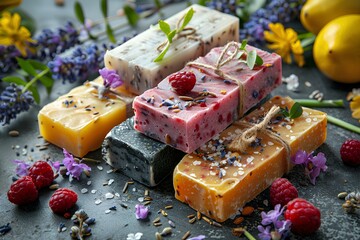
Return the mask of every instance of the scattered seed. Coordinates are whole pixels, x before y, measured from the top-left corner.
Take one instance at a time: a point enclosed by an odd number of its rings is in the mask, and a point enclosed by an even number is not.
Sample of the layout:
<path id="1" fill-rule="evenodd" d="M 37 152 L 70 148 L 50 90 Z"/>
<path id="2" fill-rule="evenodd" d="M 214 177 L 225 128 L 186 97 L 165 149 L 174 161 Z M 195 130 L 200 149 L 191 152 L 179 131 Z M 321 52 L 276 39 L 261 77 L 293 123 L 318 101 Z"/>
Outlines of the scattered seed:
<path id="1" fill-rule="evenodd" d="M 59 184 L 53 184 L 49 186 L 49 189 L 54 190 L 58 189 L 59 188 Z"/>
<path id="2" fill-rule="evenodd" d="M 94 194 L 98 191 L 94 189 L 90 191 L 92 192 L 90 193 Z"/>
<path id="3" fill-rule="evenodd" d="M 66 231 L 66 227 L 64 223 L 60 223 L 58 229 L 59 234 L 61 232 Z M 65 227 L 65 231 L 64 229 Z"/>
<path id="4" fill-rule="evenodd" d="M 242 223 L 244 220 L 244 218 L 242 217 L 236 217 L 238 218 L 234 219 L 233 223 L 237 225 Z"/>
<path id="5" fill-rule="evenodd" d="M 182 237 L 181 240 L 185 240 L 191 235 L 190 232 L 191 231 L 187 231 Z"/>
<path id="6" fill-rule="evenodd" d="M 337 197 L 340 199 L 345 199 L 345 197 L 349 194 L 346 192 L 343 192 L 339 193 Z"/>
<path id="7" fill-rule="evenodd" d="M 223 95 L 224 95 L 228 92 L 226 90 L 222 90 L 219 92 Z"/>
<path id="8" fill-rule="evenodd" d="M 310 82 L 306 81 L 305 82 L 305 86 L 309 87 L 313 86 L 312 85 Z"/>
<path id="9" fill-rule="evenodd" d="M 158 232 L 155 233 L 156 240 L 162 240 L 162 237 L 160 233 Z"/>
<path id="10" fill-rule="evenodd" d="M 113 206 L 109 208 L 109 210 L 116 211 L 117 209 L 117 207 L 115 206 Z"/>
<path id="11" fill-rule="evenodd" d="M 191 218 L 195 217 L 195 214 L 191 214 L 187 216 L 187 218 Z"/>
<path id="12" fill-rule="evenodd" d="M 191 224 L 192 224 L 196 221 L 196 217 L 194 217 L 190 219 L 189 222 Z"/>
<path id="13" fill-rule="evenodd" d="M 150 201 L 146 201 L 142 204 L 144 205 L 145 205 L 145 206 L 150 204 L 152 202 Z"/>
<path id="14" fill-rule="evenodd" d="M 90 186 L 92 182 L 91 181 L 87 181 L 87 185 Z"/>
<path id="15" fill-rule="evenodd" d="M 215 221 L 212 221 L 212 225 L 216 226 L 217 227 L 221 227 L 223 226 L 219 223 Z"/>
<path id="16" fill-rule="evenodd" d="M 171 139 L 170 135 L 166 134 L 165 137 L 165 143 L 167 144 L 171 144 Z"/>
<path id="17" fill-rule="evenodd" d="M 192 97 L 186 96 L 179 96 L 179 99 L 185 101 L 193 101 L 194 99 Z"/>
<path id="18" fill-rule="evenodd" d="M 212 224 L 212 221 L 208 218 L 204 216 L 202 216 L 202 219 L 207 222 L 207 223 Z"/>
<path id="19" fill-rule="evenodd" d="M 153 199 L 151 197 L 147 196 L 146 198 L 145 196 L 143 200 L 146 201 L 152 201 Z"/>
<path id="20" fill-rule="evenodd" d="M 144 193 L 144 196 L 147 196 L 145 197 L 149 196 L 149 190 L 147 188 Z"/>
<path id="21" fill-rule="evenodd" d="M 83 171 L 85 175 L 89 178 L 91 175 L 90 171 L 86 170 Z"/>
<path id="22" fill-rule="evenodd" d="M 160 217 L 158 217 L 154 219 L 153 222 L 153 223 L 157 223 L 160 222 Z"/>
<path id="23" fill-rule="evenodd" d="M 176 227 L 174 222 L 172 220 L 168 220 L 168 224 L 173 228 L 175 228 Z"/>
<path id="24" fill-rule="evenodd" d="M 48 149 L 48 147 L 47 146 L 43 146 L 39 148 L 40 151 Z"/>
<path id="25" fill-rule="evenodd" d="M 9 136 L 14 137 L 18 137 L 20 135 L 19 131 L 15 130 L 12 130 L 8 132 Z"/>
<path id="26" fill-rule="evenodd" d="M 200 220 L 202 216 L 200 212 L 198 211 L 197 210 L 197 214 L 196 217 L 197 215 L 197 220 Z"/>
<path id="27" fill-rule="evenodd" d="M 165 211 L 161 209 L 162 210 L 160 210 L 162 215 L 166 217 L 169 215 L 165 212 Z"/>
<path id="28" fill-rule="evenodd" d="M 235 236 L 241 236 L 244 232 L 244 228 L 240 227 L 238 228 L 233 228 L 232 230 L 232 234 Z"/>
<path id="29" fill-rule="evenodd" d="M 165 227 L 160 234 L 161 234 L 161 236 L 171 235 L 172 233 L 172 228 L 170 227 Z"/>
<path id="30" fill-rule="evenodd" d="M 244 216 L 248 216 L 252 214 L 254 212 L 254 208 L 250 206 L 245 206 L 242 211 L 242 215 Z"/>
<path id="31" fill-rule="evenodd" d="M 154 226 L 157 227 L 161 226 L 163 224 L 160 222 L 156 223 L 153 223 Z"/>
<path id="32" fill-rule="evenodd" d="M 128 188 L 129 182 L 126 182 L 123 188 L 122 192 L 125 193 L 126 192 Z"/>
<path id="33" fill-rule="evenodd" d="M 169 205 L 165 206 L 165 209 L 172 209 L 174 207 L 172 205 Z"/>

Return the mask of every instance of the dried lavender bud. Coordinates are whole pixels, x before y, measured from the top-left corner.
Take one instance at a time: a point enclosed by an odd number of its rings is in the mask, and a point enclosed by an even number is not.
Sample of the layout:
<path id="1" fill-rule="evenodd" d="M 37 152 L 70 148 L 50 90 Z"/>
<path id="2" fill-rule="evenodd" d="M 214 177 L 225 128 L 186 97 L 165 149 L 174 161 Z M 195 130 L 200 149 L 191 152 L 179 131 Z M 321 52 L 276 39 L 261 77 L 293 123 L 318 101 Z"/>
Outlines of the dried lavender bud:
<path id="1" fill-rule="evenodd" d="M 34 103 L 34 99 L 31 92 L 28 91 L 22 92 L 22 87 L 16 85 L 12 83 L 10 86 L 6 87 L 4 91 L 1 93 L 0 98 L 0 122 L 4 123 L 2 125 L 9 124 L 11 120 L 16 118 L 19 113 L 29 110 L 30 106 Z"/>
<path id="2" fill-rule="evenodd" d="M 90 225 L 95 223 L 95 218 L 87 218 L 85 221 L 86 224 Z"/>

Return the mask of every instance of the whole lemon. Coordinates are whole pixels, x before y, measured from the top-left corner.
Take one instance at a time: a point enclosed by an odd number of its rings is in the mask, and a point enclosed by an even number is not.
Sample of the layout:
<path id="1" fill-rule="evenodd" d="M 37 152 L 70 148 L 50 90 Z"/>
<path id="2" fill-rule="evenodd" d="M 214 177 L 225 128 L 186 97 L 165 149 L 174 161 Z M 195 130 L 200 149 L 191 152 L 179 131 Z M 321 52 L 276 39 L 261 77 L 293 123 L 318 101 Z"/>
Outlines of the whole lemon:
<path id="1" fill-rule="evenodd" d="M 316 64 L 320 71 L 330 78 L 341 83 L 356 83 L 360 82 L 360 14 L 354 15 L 346 15 L 335 19 L 331 21 L 321 30 L 316 38 L 313 48 L 313 56 Z"/>
<path id="2" fill-rule="evenodd" d="M 329 22 L 334 19 L 344 15 L 355 14 L 360 14 L 360 0 L 308 0 L 301 9 L 300 18 L 302 25 L 309 31 L 315 34 L 315 35 L 319 33 L 322 28 Z"/>

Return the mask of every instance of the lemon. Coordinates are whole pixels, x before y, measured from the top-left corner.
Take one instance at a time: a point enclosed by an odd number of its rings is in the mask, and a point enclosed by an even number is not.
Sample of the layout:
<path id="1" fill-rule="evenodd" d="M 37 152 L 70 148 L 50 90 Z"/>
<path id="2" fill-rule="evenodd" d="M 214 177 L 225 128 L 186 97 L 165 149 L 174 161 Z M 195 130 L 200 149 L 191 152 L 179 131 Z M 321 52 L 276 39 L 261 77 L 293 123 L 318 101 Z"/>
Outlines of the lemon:
<path id="1" fill-rule="evenodd" d="M 356 83 L 360 82 L 360 46 L 359 42 L 360 36 L 360 14 L 353 15 L 346 15 L 335 19 L 331 21 L 321 30 L 316 38 L 313 48 L 313 56 L 316 64 L 320 71 L 330 78 L 341 83 Z"/>
<path id="2" fill-rule="evenodd" d="M 302 25 L 309 31 L 317 35 L 321 29 L 329 22 L 334 19 L 344 15 L 355 14 L 360 14 L 360 0 L 308 0 L 301 9 L 300 18 Z"/>

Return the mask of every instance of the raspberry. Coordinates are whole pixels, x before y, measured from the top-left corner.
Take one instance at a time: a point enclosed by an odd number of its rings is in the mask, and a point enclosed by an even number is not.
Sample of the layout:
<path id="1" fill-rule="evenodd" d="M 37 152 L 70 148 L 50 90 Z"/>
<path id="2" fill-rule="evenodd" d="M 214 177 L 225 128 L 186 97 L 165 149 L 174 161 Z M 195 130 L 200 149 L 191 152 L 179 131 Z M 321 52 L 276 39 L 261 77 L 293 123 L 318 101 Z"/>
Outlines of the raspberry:
<path id="1" fill-rule="evenodd" d="M 8 196 L 9 201 L 15 204 L 19 205 L 23 205 L 31 203 L 35 201 L 38 197 L 38 191 L 31 177 L 27 176 L 23 176 L 13 183 L 11 184 L 10 189 L 7 194 Z"/>
<path id="2" fill-rule="evenodd" d="M 285 206 L 287 203 L 293 199 L 298 197 L 298 192 L 297 190 L 287 179 L 283 178 L 277 178 L 272 184 L 270 188 L 270 201 L 273 207 L 277 204 L 281 204 L 281 206 Z"/>
<path id="3" fill-rule="evenodd" d="M 321 215 L 320 210 L 313 205 L 311 203 L 304 199 L 299 198 L 295 198 L 287 204 L 287 208 L 284 215 L 286 220 L 289 220 L 291 223 L 291 231 L 296 234 L 303 236 L 309 235 L 316 231 L 320 227 L 321 223 Z"/>
<path id="4" fill-rule="evenodd" d="M 75 192 L 69 189 L 65 188 L 59 188 L 54 192 L 49 201 L 49 206 L 52 210 L 55 213 L 59 214 L 63 214 L 67 212 L 70 208 L 74 206 L 77 201 L 78 196 Z"/>
<path id="5" fill-rule="evenodd" d="M 45 161 L 38 161 L 33 164 L 33 165 L 29 170 L 29 175 L 33 180 L 34 183 L 38 189 L 49 186 L 51 185 L 54 179 L 54 173 L 51 166 Z"/>
<path id="6" fill-rule="evenodd" d="M 194 73 L 190 72 L 178 72 L 176 73 L 175 73 L 169 77 L 169 82 L 173 90 L 174 91 L 178 94 L 180 95 L 184 95 L 192 90 L 195 85 L 196 81 L 196 77 Z"/>
<path id="7" fill-rule="evenodd" d="M 342 161 L 347 165 L 356 166 L 360 165 L 360 141 L 358 140 L 352 139 L 348 139 L 350 140 L 346 140 L 342 145 L 340 149 L 340 153 Z"/>

